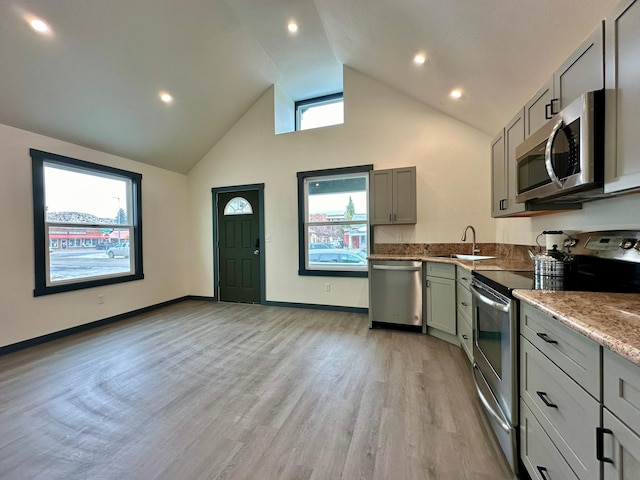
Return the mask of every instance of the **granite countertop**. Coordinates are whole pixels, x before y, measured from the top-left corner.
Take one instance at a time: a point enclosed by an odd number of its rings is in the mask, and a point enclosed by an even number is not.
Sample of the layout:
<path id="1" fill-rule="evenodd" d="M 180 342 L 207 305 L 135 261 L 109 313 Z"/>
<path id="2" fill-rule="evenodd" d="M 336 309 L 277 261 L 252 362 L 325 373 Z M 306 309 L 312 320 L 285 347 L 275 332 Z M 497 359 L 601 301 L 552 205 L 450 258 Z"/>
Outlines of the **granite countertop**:
<path id="1" fill-rule="evenodd" d="M 640 294 L 548 291 L 540 290 L 514 290 L 515 297 L 529 304 L 572 329 L 591 339 L 640 367 Z"/>
<path id="2" fill-rule="evenodd" d="M 452 263 L 460 266 L 468 270 L 501 270 L 530 271 L 534 271 L 534 264 L 532 260 L 525 260 L 506 257 L 499 257 L 492 259 L 479 260 L 475 261 L 463 260 L 446 256 L 433 256 L 417 254 L 373 254 L 367 257 L 368 260 L 400 260 L 423 261 L 446 263 Z"/>

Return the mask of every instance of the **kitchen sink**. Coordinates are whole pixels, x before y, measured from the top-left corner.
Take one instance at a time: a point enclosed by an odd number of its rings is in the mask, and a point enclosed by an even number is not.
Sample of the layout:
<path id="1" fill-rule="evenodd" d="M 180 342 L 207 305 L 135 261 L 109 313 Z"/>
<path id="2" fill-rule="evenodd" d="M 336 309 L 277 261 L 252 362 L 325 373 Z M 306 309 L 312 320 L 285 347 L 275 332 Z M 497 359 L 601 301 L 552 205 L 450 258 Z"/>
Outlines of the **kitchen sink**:
<path id="1" fill-rule="evenodd" d="M 459 254 L 452 254 L 451 256 L 452 258 L 456 258 L 462 260 L 474 260 L 472 261 L 491 259 L 498 258 L 494 256 L 473 255 Z"/>

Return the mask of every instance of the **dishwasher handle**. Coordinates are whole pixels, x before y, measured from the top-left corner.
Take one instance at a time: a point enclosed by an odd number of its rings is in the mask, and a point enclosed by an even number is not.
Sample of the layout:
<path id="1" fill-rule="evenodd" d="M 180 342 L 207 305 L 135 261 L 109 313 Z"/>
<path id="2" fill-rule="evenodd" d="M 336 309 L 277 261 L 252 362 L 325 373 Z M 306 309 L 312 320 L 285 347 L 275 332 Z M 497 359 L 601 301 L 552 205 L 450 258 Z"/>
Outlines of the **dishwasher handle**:
<path id="1" fill-rule="evenodd" d="M 382 270 L 403 271 L 421 271 L 421 266 L 401 266 L 381 265 L 373 265 L 372 269 L 377 270 Z"/>

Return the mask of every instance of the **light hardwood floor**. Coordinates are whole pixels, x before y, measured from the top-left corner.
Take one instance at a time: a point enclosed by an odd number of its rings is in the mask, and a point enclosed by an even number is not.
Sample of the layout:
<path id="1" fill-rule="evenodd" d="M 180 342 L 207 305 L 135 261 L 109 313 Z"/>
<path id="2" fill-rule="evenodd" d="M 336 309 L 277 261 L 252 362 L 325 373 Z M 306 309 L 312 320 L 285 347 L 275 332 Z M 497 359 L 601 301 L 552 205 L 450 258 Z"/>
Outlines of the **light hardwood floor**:
<path id="1" fill-rule="evenodd" d="M 179 479 L 394 479 L 497 480 L 511 478 L 474 393 L 469 364 L 460 349 L 432 337 L 393 330 L 369 329 L 367 315 L 263 306 L 187 301 L 107 326 L 0 357 L 0 479 Z"/>

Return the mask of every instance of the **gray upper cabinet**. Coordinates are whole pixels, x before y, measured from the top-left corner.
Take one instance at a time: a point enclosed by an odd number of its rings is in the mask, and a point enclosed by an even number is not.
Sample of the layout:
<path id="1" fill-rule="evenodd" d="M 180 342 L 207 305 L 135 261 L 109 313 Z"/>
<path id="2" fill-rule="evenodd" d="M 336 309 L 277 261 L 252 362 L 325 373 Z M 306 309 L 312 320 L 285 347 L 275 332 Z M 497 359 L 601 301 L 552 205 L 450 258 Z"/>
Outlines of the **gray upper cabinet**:
<path id="1" fill-rule="evenodd" d="M 604 21 L 599 24 L 585 40 L 554 74 L 554 98 L 558 99 L 559 108 L 564 108 L 585 92 L 604 89 Z"/>
<path id="2" fill-rule="evenodd" d="M 638 67 L 638 55 L 640 51 L 640 1 L 627 0 L 622 2 L 606 20 L 606 134 L 605 192 L 609 193 L 633 190 L 640 187 L 640 138 L 637 131 L 640 120 L 640 71 Z"/>
<path id="3" fill-rule="evenodd" d="M 416 177 L 416 166 L 392 169 L 370 171 L 370 219 L 372 225 L 399 224 L 417 224 Z"/>
<path id="4" fill-rule="evenodd" d="M 492 173 L 493 177 L 492 192 L 492 217 L 499 217 L 522 213 L 527 209 L 524 203 L 516 203 L 517 176 L 516 165 L 516 148 L 524 139 L 524 110 L 520 110 L 512 120 L 492 143 Z"/>
<path id="5" fill-rule="evenodd" d="M 534 133 L 550 119 L 550 108 L 553 98 L 553 78 L 551 78 L 538 91 L 524 107 L 525 113 L 525 132 L 527 137 Z"/>
<path id="6" fill-rule="evenodd" d="M 525 136 L 528 137 L 546 123 L 553 116 L 583 93 L 604 88 L 604 22 L 601 22 L 584 41 L 567 59 L 531 99 L 525 106 Z"/>

